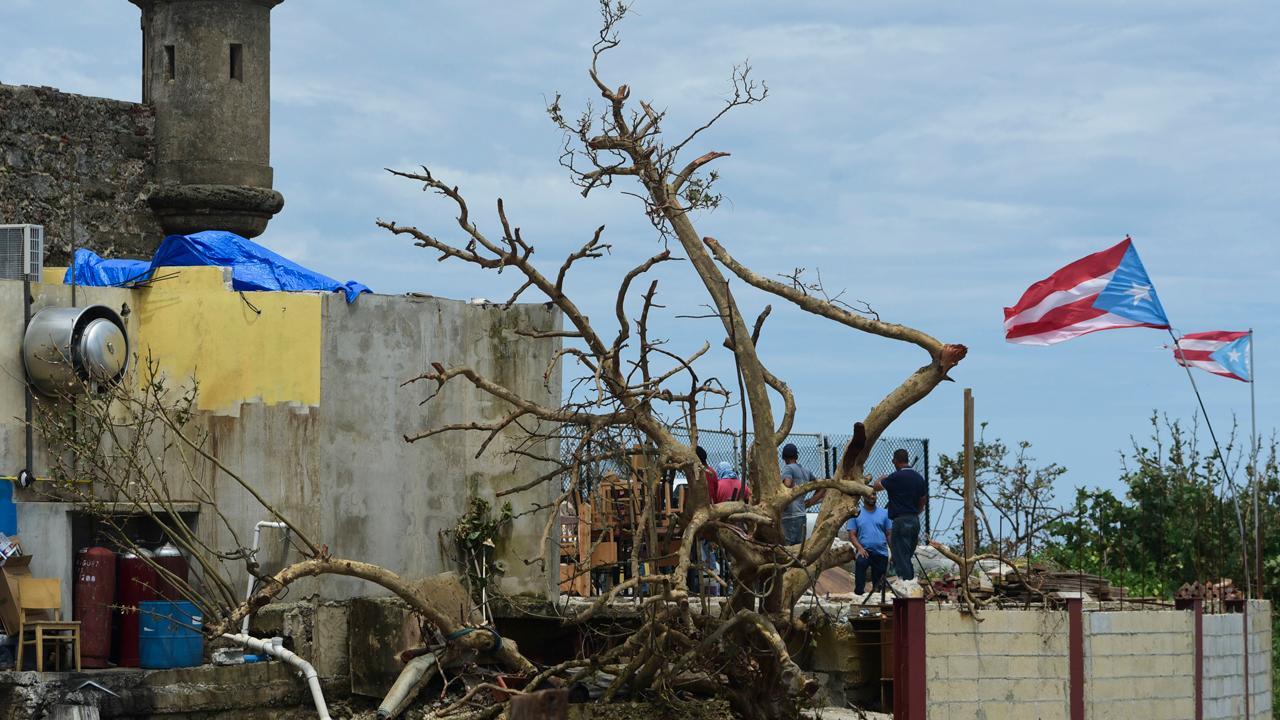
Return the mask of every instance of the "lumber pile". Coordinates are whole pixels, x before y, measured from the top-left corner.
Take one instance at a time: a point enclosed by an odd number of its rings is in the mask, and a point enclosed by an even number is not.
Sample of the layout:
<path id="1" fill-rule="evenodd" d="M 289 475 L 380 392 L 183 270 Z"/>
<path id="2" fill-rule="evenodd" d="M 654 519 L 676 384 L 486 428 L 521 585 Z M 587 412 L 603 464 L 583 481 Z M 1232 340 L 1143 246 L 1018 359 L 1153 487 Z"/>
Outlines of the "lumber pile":
<path id="1" fill-rule="evenodd" d="M 1039 601 L 1046 597 L 1053 598 L 1079 597 L 1089 600 L 1117 600 L 1125 596 L 1124 589 L 1112 586 L 1106 579 L 1096 575 L 1074 571 L 1058 571 L 1034 565 L 1027 571 L 1019 575 L 1015 573 L 1005 574 L 997 583 L 995 593 L 1004 598 L 1021 601 Z"/>
<path id="2" fill-rule="evenodd" d="M 1105 578 L 1083 572 L 1054 570 L 1041 565 L 1034 565 L 1021 571 L 1006 563 L 985 561 L 979 563 L 974 576 L 969 579 L 969 592 L 974 599 L 981 602 L 994 599 L 1024 603 L 1040 603 L 1047 599 L 1052 600 L 1079 598 L 1086 600 L 1118 600 L 1125 597 L 1125 589 L 1111 585 Z M 962 596 L 959 577 L 948 574 L 929 582 L 926 592 L 926 596 L 948 601 L 959 601 Z"/>

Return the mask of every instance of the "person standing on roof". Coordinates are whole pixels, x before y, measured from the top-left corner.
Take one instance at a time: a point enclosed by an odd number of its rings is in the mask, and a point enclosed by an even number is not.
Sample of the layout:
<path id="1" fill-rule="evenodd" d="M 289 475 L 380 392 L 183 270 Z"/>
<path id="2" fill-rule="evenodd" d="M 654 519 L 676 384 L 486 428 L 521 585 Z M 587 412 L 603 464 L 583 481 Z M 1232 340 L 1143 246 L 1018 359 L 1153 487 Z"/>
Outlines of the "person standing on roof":
<path id="1" fill-rule="evenodd" d="M 782 514 L 782 525 L 784 544 L 789 545 L 804 543 L 807 527 L 807 507 L 820 501 L 823 493 L 820 492 L 801 494 L 792 499 L 785 507 Z M 817 479 L 813 473 L 798 463 L 798 450 L 795 444 L 787 443 L 782 449 L 781 454 L 784 465 L 781 472 L 783 484 L 790 489 Z"/>
<path id="2" fill-rule="evenodd" d="M 928 484 L 920 473 L 910 467 L 909 455 L 905 449 L 900 448 L 894 451 L 892 459 L 896 471 L 878 479 L 871 485 L 876 491 L 885 490 L 888 496 L 887 514 L 892 523 L 890 543 L 893 565 L 898 578 L 909 581 L 915 577 L 913 560 L 920 533 L 919 513 L 923 511 L 928 497 Z"/>
<path id="3" fill-rule="evenodd" d="M 719 479 L 717 489 L 716 502 L 739 501 L 749 502 L 749 490 L 744 479 L 739 479 L 738 475 L 729 462 L 725 461 L 717 465 L 716 472 Z"/>

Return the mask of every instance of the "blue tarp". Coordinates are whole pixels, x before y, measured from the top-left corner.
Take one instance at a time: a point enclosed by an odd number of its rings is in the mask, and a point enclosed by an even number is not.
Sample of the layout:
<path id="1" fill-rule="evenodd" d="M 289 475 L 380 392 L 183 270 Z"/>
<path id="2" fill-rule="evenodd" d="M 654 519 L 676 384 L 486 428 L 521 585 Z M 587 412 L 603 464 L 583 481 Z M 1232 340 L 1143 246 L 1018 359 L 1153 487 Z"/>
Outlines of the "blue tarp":
<path id="1" fill-rule="evenodd" d="M 188 235 L 172 235 L 164 239 L 150 262 L 131 260 L 107 260 L 86 249 L 76 250 L 72 268 L 68 268 L 63 282 L 71 283 L 73 269 L 76 284 L 90 286 L 114 286 L 151 277 L 158 267 L 216 266 L 232 268 L 232 287 L 244 291 L 342 291 L 348 303 L 353 303 L 362 292 L 373 292 L 366 286 L 353 280 L 343 283 L 303 267 L 256 243 L 232 233 L 223 231 L 205 231 Z"/>
<path id="2" fill-rule="evenodd" d="M 80 248 L 75 251 L 72 267 L 68 269 L 63 282 L 71 285 L 73 278 L 76 284 L 86 286 L 116 286 L 143 279 L 149 275 L 151 264 L 148 260 L 106 259 L 87 249 Z"/>

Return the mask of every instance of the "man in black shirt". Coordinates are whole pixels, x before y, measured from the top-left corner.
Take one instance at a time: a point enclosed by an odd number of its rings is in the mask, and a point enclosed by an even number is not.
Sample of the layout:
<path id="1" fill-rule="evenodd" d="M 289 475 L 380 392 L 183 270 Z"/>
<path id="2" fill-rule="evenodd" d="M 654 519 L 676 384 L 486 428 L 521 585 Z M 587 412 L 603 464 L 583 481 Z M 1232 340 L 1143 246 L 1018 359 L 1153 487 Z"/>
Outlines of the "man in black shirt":
<path id="1" fill-rule="evenodd" d="M 903 580 L 913 579 L 915 575 L 912 561 L 920 533 L 919 513 L 923 511 L 928 497 L 927 482 L 919 473 L 910 467 L 909 456 L 906 450 L 899 448 L 893 453 L 893 461 L 896 471 L 877 480 L 871 486 L 877 490 L 885 490 L 888 496 L 887 512 L 892 524 L 890 543 L 893 564 L 898 577 Z"/>

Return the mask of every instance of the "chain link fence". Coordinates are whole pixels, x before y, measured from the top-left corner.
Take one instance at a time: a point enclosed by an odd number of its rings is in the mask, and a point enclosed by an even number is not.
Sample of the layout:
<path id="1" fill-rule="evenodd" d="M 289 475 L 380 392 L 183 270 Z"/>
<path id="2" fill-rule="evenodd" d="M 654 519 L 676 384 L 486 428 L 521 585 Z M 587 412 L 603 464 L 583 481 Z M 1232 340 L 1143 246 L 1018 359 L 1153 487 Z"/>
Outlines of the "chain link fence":
<path id="1" fill-rule="evenodd" d="M 798 451 L 798 463 L 820 478 L 833 477 L 842 453 L 852 434 L 791 433 L 784 442 L 794 444 Z M 865 472 L 874 479 L 893 472 L 892 454 L 899 448 L 905 449 L 911 460 L 911 466 L 930 481 L 929 439 L 925 438 L 881 437 L 873 447 L 864 466 Z M 742 470 L 744 444 L 749 447 L 754 438 L 753 432 L 744 434 L 718 430 L 698 430 L 698 443 L 707 453 L 708 464 L 714 469 L 720 462 L 728 462 L 737 472 Z M 625 476 L 630 470 L 610 462 L 610 468 L 595 468 L 592 475 L 600 475 L 611 470 Z M 925 522 L 926 538 L 931 530 L 931 513 L 926 505 Z M 689 439 L 688 431 L 676 430 L 672 434 L 687 443 Z M 881 507 L 887 503 L 887 497 L 882 492 L 877 498 Z M 821 507 L 817 505 L 809 508 L 809 512 L 816 513 Z M 782 466 L 779 454 L 779 473 Z M 569 481 L 565 479 L 566 490 Z"/>

